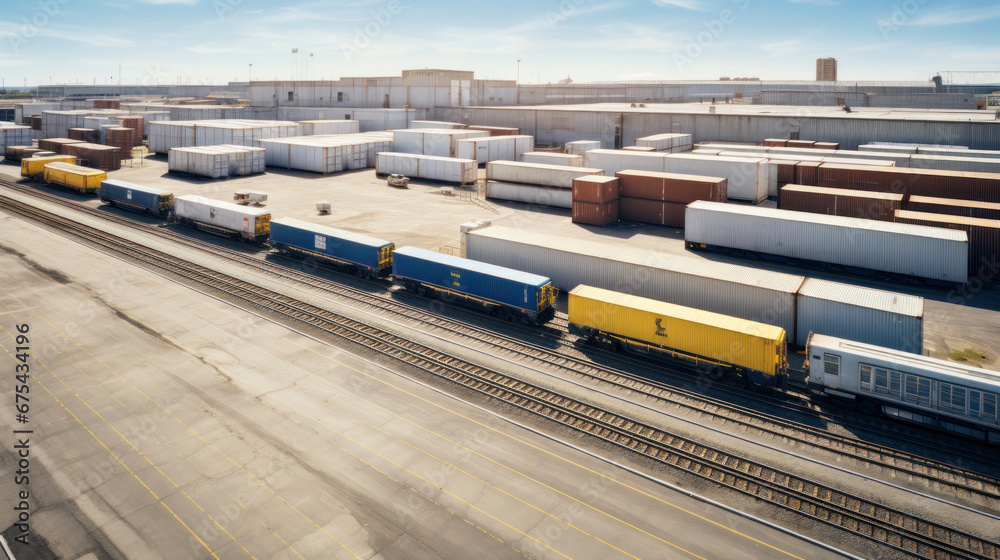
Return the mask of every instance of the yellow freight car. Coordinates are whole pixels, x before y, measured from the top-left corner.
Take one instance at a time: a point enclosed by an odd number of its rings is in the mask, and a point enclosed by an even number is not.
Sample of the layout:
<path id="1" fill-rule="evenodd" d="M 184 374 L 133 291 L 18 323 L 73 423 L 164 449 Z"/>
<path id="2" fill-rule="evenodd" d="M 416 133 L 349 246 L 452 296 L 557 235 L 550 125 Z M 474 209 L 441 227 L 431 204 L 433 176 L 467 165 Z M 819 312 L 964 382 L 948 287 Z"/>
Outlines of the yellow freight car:
<path id="1" fill-rule="evenodd" d="M 709 365 L 734 372 L 749 381 L 760 385 L 785 389 L 787 385 L 787 363 L 786 332 L 779 327 L 579 284 L 569 295 L 568 309 L 570 332 L 592 341 L 600 340 L 645 353 L 653 352 Z"/>
<path id="2" fill-rule="evenodd" d="M 107 180 L 107 172 L 67 163 L 57 163 L 45 163 L 44 170 L 44 181 L 49 184 L 60 185 L 84 194 L 95 194 L 99 192 L 102 181 Z"/>
<path id="3" fill-rule="evenodd" d="M 44 168 L 47 163 L 61 163 L 76 164 L 77 160 L 75 156 L 61 155 L 49 156 L 25 158 L 21 160 L 21 175 L 26 178 L 35 179 L 44 176 Z"/>

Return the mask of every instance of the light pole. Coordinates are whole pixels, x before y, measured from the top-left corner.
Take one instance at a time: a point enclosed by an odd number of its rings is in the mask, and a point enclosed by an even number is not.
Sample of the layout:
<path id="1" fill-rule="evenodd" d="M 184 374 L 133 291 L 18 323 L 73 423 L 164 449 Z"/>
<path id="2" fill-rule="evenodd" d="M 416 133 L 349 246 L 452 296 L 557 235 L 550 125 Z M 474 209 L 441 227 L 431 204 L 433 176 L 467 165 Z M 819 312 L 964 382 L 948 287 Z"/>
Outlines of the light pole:
<path id="1" fill-rule="evenodd" d="M 306 68 L 309 68 L 309 76 L 311 76 L 309 79 L 315 80 L 315 72 L 314 57 L 314 53 L 309 53 L 309 66 Z"/>
<path id="2" fill-rule="evenodd" d="M 522 59 L 518 59 L 517 62 L 517 67 L 516 84 L 519 84 L 519 71 L 521 60 Z"/>
<path id="3" fill-rule="evenodd" d="M 248 66 L 248 86 L 252 79 L 252 64 L 251 62 Z"/>

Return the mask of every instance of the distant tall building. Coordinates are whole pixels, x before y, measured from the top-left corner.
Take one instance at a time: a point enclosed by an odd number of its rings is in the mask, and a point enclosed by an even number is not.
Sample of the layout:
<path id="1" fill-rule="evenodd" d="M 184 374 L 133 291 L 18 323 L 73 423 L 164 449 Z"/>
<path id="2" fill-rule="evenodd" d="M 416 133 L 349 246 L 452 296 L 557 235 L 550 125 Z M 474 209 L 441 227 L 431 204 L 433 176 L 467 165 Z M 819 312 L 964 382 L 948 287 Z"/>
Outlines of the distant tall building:
<path id="1" fill-rule="evenodd" d="M 837 60 L 832 57 L 827 58 L 821 58 L 816 60 L 816 81 L 837 81 Z"/>

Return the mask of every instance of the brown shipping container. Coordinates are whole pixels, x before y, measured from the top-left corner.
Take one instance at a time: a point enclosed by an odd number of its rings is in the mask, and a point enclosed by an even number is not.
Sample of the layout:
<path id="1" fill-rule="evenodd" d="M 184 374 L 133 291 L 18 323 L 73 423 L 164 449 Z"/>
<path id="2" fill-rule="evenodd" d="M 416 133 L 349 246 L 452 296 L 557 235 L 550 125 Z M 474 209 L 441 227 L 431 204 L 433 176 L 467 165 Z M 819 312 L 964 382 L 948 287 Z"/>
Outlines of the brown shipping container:
<path id="1" fill-rule="evenodd" d="M 607 203 L 594 203 L 573 201 L 572 206 L 572 222 L 582 224 L 593 225 L 603 227 L 615 223 L 619 220 L 619 201 L 615 200 Z"/>
<path id="2" fill-rule="evenodd" d="M 31 116 L 30 126 L 34 130 L 38 130 L 38 131 L 42 130 L 42 116 Z"/>
<path id="3" fill-rule="evenodd" d="M 65 147 L 69 145 L 84 143 L 82 140 L 76 140 L 68 138 L 49 138 L 39 140 L 39 148 L 59 154 L 72 155 L 64 151 Z"/>
<path id="4" fill-rule="evenodd" d="M 620 179 L 620 196 L 625 197 L 664 201 L 687 204 L 699 200 L 726 202 L 728 182 L 726 178 L 645 171 L 625 170 L 615 174 Z"/>
<path id="5" fill-rule="evenodd" d="M 967 232 L 969 241 L 969 277 L 979 277 L 983 280 L 995 279 L 1000 262 L 1000 220 L 994 220 L 899 210 L 896 214 L 896 221 L 902 223 L 945 228 L 959 230 Z"/>
<path id="6" fill-rule="evenodd" d="M 792 160 L 781 160 L 771 159 L 770 163 L 777 165 L 777 169 L 778 175 L 777 180 L 779 184 L 795 183 L 796 179 L 795 174 L 798 161 Z"/>
<path id="7" fill-rule="evenodd" d="M 765 139 L 763 142 L 763 146 L 768 147 L 786 147 L 788 141 L 784 139 Z"/>
<path id="8" fill-rule="evenodd" d="M 98 144 L 84 143 L 70 145 L 65 147 L 65 154 L 76 156 L 80 162 L 80 165 L 104 171 L 113 171 L 121 168 L 121 149 L 117 147 Z"/>
<path id="9" fill-rule="evenodd" d="M 619 179 L 615 177 L 599 176 L 593 174 L 573 179 L 573 188 L 572 198 L 573 202 L 596 203 L 607 203 L 615 201 L 619 198 Z"/>
<path id="10" fill-rule="evenodd" d="M 819 162 L 800 161 L 796 164 L 795 181 L 796 184 L 812 186 L 816 186 L 818 183 L 818 170 L 820 166 Z"/>
<path id="11" fill-rule="evenodd" d="M 788 140 L 786 146 L 792 148 L 813 148 L 816 142 L 811 140 Z"/>
<path id="12" fill-rule="evenodd" d="M 131 128 L 116 127 L 106 129 L 106 145 L 120 148 L 123 159 L 131 159 L 132 148 L 137 145 L 136 140 L 136 130 Z"/>
<path id="13" fill-rule="evenodd" d="M 686 204 L 636 198 L 629 198 L 621 197 L 619 201 L 619 219 L 643 223 L 683 228 L 686 208 Z"/>
<path id="14" fill-rule="evenodd" d="M 787 185 L 781 188 L 779 199 L 779 209 L 885 221 L 894 221 L 896 211 L 902 208 L 902 195 L 887 193 L 797 185 Z"/>
<path id="15" fill-rule="evenodd" d="M 826 142 L 816 142 L 811 148 L 817 149 L 838 150 L 840 147 L 840 143 Z"/>
<path id="16" fill-rule="evenodd" d="M 968 200 L 939 198 L 922 196 L 910 196 L 904 205 L 905 210 L 938 214 L 942 214 L 994 220 L 1000 220 L 1000 203 L 983 202 Z"/>
<path id="17" fill-rule="evenodd" d="M 96 99 L 93 102 L 93 108 L 98 109 L 120 109 L 120 100 Z"/>
<path id="18" fill-rule="evenodd" d="M 11 161 L 18 162 L 27 157 L 32 157 L 32 155 L 39 152 L 46 151 L 42 149 L 29 146 L 6 146 L 4 156 L 6 160 Z"/>
<path id="19" fill-rule="evenodd" d="M 882 192 L 891 192 L 911 196 L 924 196 L 992 202 L 1000 202 L 1000 174 L 907 168 L 824 163 L 820 166 L 817 178 L 819 186 Z"/>
<path id="20" fill-rule="evenodd" d="M 130 128 L 135 130 L 139 140 L 133 145 L 139 145 L 145 136 L 143 117 L 120 117 L 118 120 L 120 121 L 123 128 Z"/>

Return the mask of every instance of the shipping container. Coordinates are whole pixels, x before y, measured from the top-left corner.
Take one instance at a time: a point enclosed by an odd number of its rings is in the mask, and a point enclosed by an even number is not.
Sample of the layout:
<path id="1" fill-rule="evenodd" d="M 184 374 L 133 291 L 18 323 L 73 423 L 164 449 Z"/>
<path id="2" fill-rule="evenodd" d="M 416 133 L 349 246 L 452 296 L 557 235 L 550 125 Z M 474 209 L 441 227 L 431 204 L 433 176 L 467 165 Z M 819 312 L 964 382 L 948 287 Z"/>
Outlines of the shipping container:
<path id="1" fill-rule="evenodd" d="M 901 210 L 897 210 L 895 214 L 897 222 L 965 232 L 968 238 L 968 265 L 969 275 L 973 277 L 988 275 L 992 278 L 1000 266 L 1000 220 L 996 220 Z"/>
<path id="2" fill-rule="evenodd" d="M 796 167 L 799 162 L 789 159 L 771 159 L 770 162 L 776 165 L 777 177 L 777 183 L 779 187 L 784 184 L 795 183 L 796 179 Z"/>
<path id="3" fill-rule="evenodd" d="M 906 199 L 902 209 L 911 211 L 961 216 L 993 220 L 1000 220 L 1000 203 L 983 202 L 968 200 L 940 198 L 913 195 Z"/>
<path id="4" fill-rule="evenodd" d="M 211 146 L 183 148 L 172 148 L 168 155 L 168 171 L 176 173 L 183 173 L 215 179 L 238 176 L 244 176 L 265 172 L 265 149 L 244 146 L 226 145 Z"/>
<path id="5" fill-rule="evenodd" d="M 812 149 L 816 142 L 811 140 L 788 140 L 786 143 L 786 147 L 797 148 L 803 148 Z"/>
<path id="6" fill-rule="evenodd" d="M 268 240 L 270 228 L 270 212 L 264 209 L 247 207 L 231 203 L 194 195 L 175 196 L 175 214 L 178 222 L 218 235 L 229 237 L 237 237 L 250 242 L 263 243 Z"/>
<path id="7" fill-rule="evenodd" d="M 24 158 L 21 161 L 21 176 L 30 179 L 34 179 L 43 177 L 45 169 L 45 165 L 49 163 L 59 163 L 76 164 L 77 160 L 75 156 L 54 155 L 56 156 L 47 156 L 41 157 L 37 156 Z"/>
<path id="8" fill-rule="evenodd" d="M 588 167 L 604 169 L 606 175 L 610 176 L 627 169 L 631 170 L 664 172 L 664 160 L 670 154 L 638 152 L 619 150 L 594 149 L 585 152 L 585 161 L 584 165 Z"/>
<path id="9" fill-rule="evenodd" d="M 936 155 L 916 154 L 910 156 L 910 167 L 924 169 L 932 169 L 986 173 L 1000 173 L 1000 159 L 990 158 L 960 157 Z"/>
<path id="10" fill-rule="evenodd" d="M 32 146 L 33 142 L 38 136 L 38 132 L 31 128 L 24 126 L 13 125 L 0 127 L 0 150 L 4 150 L 9 146 Z"/>
<path id="11" fill-rule="evenodd" d="M 81 165 L 105 171 L 113 171 L 121 168 L 121 149 L 115 146 L 109 146 L 100 144 L 86 143 L 75 143 L 62 146 L 63 154 L 75 156 Z"/>
<path id="12" fill-rule="evenodd" d="M 811 147 L 814 149 L 837 150 L 841 149 L 840 148 L 840 143 L 832 142 L 817 142 Z"/>
<path id="13" fill-rule="evenodd" d="M 899 145 L 877 144 L 858 145 L 858 151 L 877 152 L 885 152 L 905 154 L 916 154 L 918 149 L 917 145 Z"/>
<path id="14" fill-rule="evenodd" d="M 904 168 L 888 168 L 834 164 L 824 164 L 817 170 L 818 186 L 903 194 L 905 196 L 924 196 L 974 200 L 986 202 L 1000 202 L 1000 174 Z"/>
<path id="15" fill-rule="evenodd" d="M 364 133 L 341 135 L 323 135 L 264 140 L 260 141 L 260 145 L 266 149 L 265 158 L 267 166 L 310 171 L 320 173 L 332 173 L 348 170 L 375 167 L 377 152 L 393 152 L 392 132 L 369 132 Z"/>
<path id="16" fill-rule="evenodd" d="M 602 335 L 625 346 L 641 351 L 660 350 L 672 356 L 710 364 L 737 368 L 753 382 L 761 385 L 783 387 L 787 385 L 787 334 L 782 328 L 725 315 L 580 284 L 568 294 L 568 319 L 570 332 L 586 337 Z M 734 353 L 734 347 L 743 350 Z"/>
<path id="17" fill-rule="evenodd" d="M 618 200 L 607 202 L 598 203 L 586 202 L 574 200 L 572 203 L 572 214 L 571 221 L 574 223 L 604 227 L 619 221 L 619 204 Z"/>
<path id="18" fill-rule="evenodd" d="M 446 129 L 405 129 L 393 131 L 393 150 L 398 153 L 406 153 L 455 158 L 474 159 L 467 155 L 458 154 L 457 141 L 478 138 L 489 138 L 489 133 L 481 131 Z"/>
<path id="19" fill-rule="evenodd" d="M 478 177 L 478 165 L 475 160 L 465 159 L 445 158 L 433 156 L 388 152 L 376 154 L 376 174 L 385 175 L 398 173 L 413 178 L 420 178 L 453 183 L 461 185 L 474 183 Z"/>
<path id="20" fill-rule="evenodd" d="M 767 198 L 773 183 L 776 192 L 776 171 L 772 181 L 771 168 L 768 160 L 751 158 L 746 159 L 717 156 L 703 156 L 691 154 L 669 154 L 664 161 L 664 172 L 727 178 L 727 197 L 730 199 L 759 202 Z"/>
<path id="21" fill-rule="evenodd" d="M 923 326 L 924 300 L 920 297 L 811 278 L 807 278 L 800 289 L 797 303 L 798 325 L 809 328 L 799 328 L 795 342 L 798 346 L 805 346 L 811 334 L 822 334 L 919 354 L 923 353 Z"/>
<path id="22" fill-rule="evenodd" d="M 763 142 L 763 146 L 768 147 L 786 147 L 788 140 L 784 139 L 765 139 Z"/>
<path id="23" fill-rule="evenodd" d="M 58 154 L 64 154 L 63 148 L 68 145 L 82 143 L 85 141 L 81 140 L 76 140 L 68 138 L 46 138 L 38 140 L 38 147 L 44 150 L 52 151 Z"/>
<path id="24" fill-rule="evenodd" d="M 480 165 L 493 161 L 520 161 L 524 154 L 534 151 L 534 137 L 526 135 L 506 135 L 481 138 L 460 140 L 456 141 L 456 149 L 457 157 L 467 159 L 475 159 Z"/>
<path id="25" fill-rule="evenodd" d="M 800 185 L 787 185 L 781 188 L 778 207 L 785 210 L 888 221 L 895 221 L 895 212 L 902 208 L 903 195 L 896 194 Z"/>
<path id="26" fill-rule="evenodd" d="M 168 155 L 170 148 L 205 147 L 219 145 L 234 145 L 250 147 L 258 147 L 261 140 L 299 136 L 298 122 L 278 121 L 217 119 L 219 120 L 187 120 L 155 121 L 149 122 L 149 151 Z"/>
<path id="27" fill-rule="evenodd" d="M 23 159 L 33 157 L 34 155 L 45 151 L 40 148 L 36 148 L 31 146 L 6 146 L 5 148 L 4 159 L 8 162 L 19 162 Z"/>
<path id="28" fill-rule="evenodd" d="M 315 259 L 319 262 L 354 268 L 364 276 L 388 276 L 392 271 L 392 254 L 395 247 L 394 243 L 357 233 L 291 218 L 280 218 L 271 221 L 270 234 L 270 247 L 288 254 Z"/>
<path id="29" fill-rule="evenodd" d="M 299 128 L 299 136 L 326 135 L 349 134 L 359 133 L 359 123 L 355 120 L 307 120 L 298 122 Z"/>
<path id="30" fill-rule="evenodd" d="M 686 203 L 667 202 L 647 199 L 622 197 L 619 201 L 619 219 L 624 220 L 683 229 L 685 225 L 685 215 Z"/>
<path id="31" fill-rule="evenodd" d="M 658 151 L 666 151 L 673 152 L 690 150 L 692 145 L 692 134 L 670 133 L 665 134 L 659 134 L 635 139 L 635 146 L 651 148 Z"/>
<path id="32" fill-rule="evenodd" d="M 540 206 L 548 206 L 568 209 L 572 208 L 572 188 L 555 187 L 497 181 L 486 181 L 486 197 L 490 199 L 517 202 Z"/>
<path id="33" fill-rule="evenodd" d="M 786 210 L 698 201 L 687 205 L 685 239 L 688 248 L 729 249 L 841 265 L 846 267 L 961 284 L 968 282 L 969 244 L 965 231 L 951 231 L 938 228 L 790 211 Z"/>
<path id="34" fill-rule="evenodd" d="M 487 180 L 527 184 L 532 185 L 558 187 L 572 190 L 574 179 L 590 175 L 605 175 L 602 169 L 532 163 L 505 161 L 493 161 L 486 164 L 486 176 Z"/>
<path id="35" fill-rule="evenodd" d="M 789 333 L 795 333 L 795 297 L 804 277 L 690 257 L 640 249 L 624 244 L 606 244 L 499 226 L 492 226 L 464 233 L 467 254 L 470 258 L 502 266 L 530 272 L 551 278 L 555 287 L 567 291 L 584 284 L 779 326 Z"/>
<path id="36" fill-rule="evenodd" d="M 132 128 L 116 127 L 106 129 L 106 145 L 119 148 L 122 159 L 132 159 L 132 149 L 137 146 L 141 145 L 141 138 L 138 131 Z"/>
<path id="37" fill-rule="evenodd" d="M 450 296 L 463 299 L 468 303 L 481 306 L 489 310 L 513 310 L 509 317 L 521 317 L 541 324 L 554 317 L 554 308 L 557 291 L 553 287 L 550 279 L 531 273 L 412 247 L 402 247 L 393 253 L 393 278 L 408 289 L 418 293 L 429 291 L 446 298 Z"/>
<path id="38" fill-rule="evenodd" d="M 462 123 L 442 121 L 420 120 L 414 120 L 409 122 L 408 129 L 462 129 L 466 128 L 466 125 Z"/>
<path id="39" fill-rule="evenodd" d="M 820 162 L 800 161 L 795 168 L 795 182 L 800 185 L 809 186 L 814 186 L 818 185 L 818 171 L 820 166 Z"/>
<path id="40" fill-rule="evenodd" d="M 62 186 L 84 194 L 95 194 L 99 191 L 101 182 L 107 179 L 107 174 L 100 170 L 80 166 L 68 163 L 51 162 L 44 165 L 44 183 Z"/>
<path id="41" fill-rule="evenodd" d="M 652 147 L 638 146 L 625 146 L 620 149 L 623 151 L 629 151 L 642 152 L 649 153 L 655 152 L 659 151 Z"/>
<path id="42" fill-rule="evenodd" d="M 724 203 L 727 198 L 727 178 L 669 173 L 650 172 L 631 170 L 624 170 L 616 174 L 620 182 L 620 195 L 624 197 L 637 198 L 680 203 L 688 203 L 698 200 L 710 200 Z"/>
<path id="43" fill-rule="evenodd" d="M 525 163 L 533 163 L 566 166 L 583 167 L 583 155 L 548 152 L 528 152 L 523 155 L 521 161 Z"/>
<path id="44" fill-rule="evenodd" d="M 470 125 L 465 128 L 471 130 L 475 130 L 488 132 L 491 137 L 498 136 L 507 136 L 520 135 L 520 129 L 516 127 L 490 126 L 479 125 Z"/>
<path id="45" fill-rule="evenodd" d="M 918 148 L 917 153 L 924 155 L 932 155 L 958 157 L 983 158 L 1000 159 L 1000 151 L 996 150 L 973 150 L 966 148 Z"/>
<path id="46" fill-rule="evenodd" d="M 582 155 L 586 153 L 587 151 L 601 148 L 601 142 L 596 140 L 581 140 L 579 141 L 566 142 L 564 145 L 564 152 L 571 154 Z"/>
<path id="47" fill-rule="evenodd" d="M 100 200 L 108 203 L 113 206 L 124 208 L 133 211 L 150 214 L 165 218 L 169 217 L 173 212 L 174 207 L 173 194 L 167 191 L 124 181 L 111 179 L 102 181 L 100 185 Z"/>
<path id="48" fill-rule="evenodd" d="M 575 202 L 595 203 L 602 204 L 614 201 L 619 198 L 619 179 L 600 175 L 589 175 L 575 178 L 572 184 L 572 200 Z"/>

